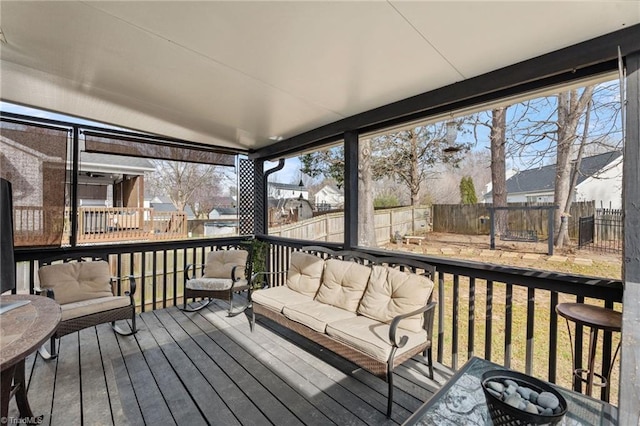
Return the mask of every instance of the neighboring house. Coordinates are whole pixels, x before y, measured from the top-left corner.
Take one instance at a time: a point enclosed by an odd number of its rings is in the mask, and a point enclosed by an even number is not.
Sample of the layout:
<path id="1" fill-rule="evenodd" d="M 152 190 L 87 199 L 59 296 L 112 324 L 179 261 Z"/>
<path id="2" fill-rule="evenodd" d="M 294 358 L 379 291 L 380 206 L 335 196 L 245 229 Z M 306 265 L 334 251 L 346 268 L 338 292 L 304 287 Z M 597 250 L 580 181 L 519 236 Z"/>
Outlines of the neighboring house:
<path id="1" fill-rule="evenodd" d="M 156 169 L 149 160 L 142 158 L 96 153 L 81 152 L 80 159 L 78 181 L 78 198 L 81 206 L 124 207 L 144 207 L 144 172 L 151 172 Z M 68 164 L 67 168 L 71 168 L 71 164 Z"/>
<path id="2" fill-rule="evenodd" d="M 299 198 L 301 194 L 303 199 L 308 200 L 309 198 L 309 193 L 307 188 L 298 184 L 287 184 L 275 182 L 269 182 L 267 186 L 268 198 L 281 199 L 288 199 Z"/>
<path id="3" fill-rule="evenodd" d="M 492 194 L 491 196 L 492 188 L 493 183 L 490 180 L 485 186 L 484 190 L 482 192 L 482 197 L 483 197 L 481 201 L 483 203 L 491 203 L 492 201 Z M 518 171 L 513 169 L 509 169 L 505 171 L 505 176 L 507 180 L 508 180 L 517 173 L 518 173 Z M 487 199 L 488 196 L 488 201 Z"/>
<path id="4" fill-rule="evenodd" d="M 316 193 L 314 197 L 316 209 L 320 211 L 325 210 L 339 209 L 344 207 L 344 194 L 342 190 L 337 188 L 335 185 L 325 185 Z"/>
<path id="5" fill-rule="evenodd" d="M 168 196 L 157 196 L 150 199 L 145 200 L 144 207 L 149 208 L 153 208 L 155 212 L 177 212 L 177 209 L 171 200 Z M 187 219 L 190 220 L 195 219 L 195 215 L 191 208 L 187 205 L 184 210 L 187 216 Z"/>
<path id="6" fill-rule="evenodd" d="M 51 156 L 4 136 L 0 135 L 0 161 L 4 177 L 12 182 L 14 204 L 20 206 L 44 206 L 44 194 L 50 190 L 49 185 L 53 183 L 46 179 L 49 170 L 57 170 L 61 169 L 62 160 L 56 156 Z"/>
<path id="7" fill-rule="evenodd" d="M 239 223 L 238 216 L 238 210 L 235 204 L 235 200 L 231 197 L 220 196 L 216 197 L 213 197 L 213 202 L 216 207 L 210 212 L 208 217 L 209 219 L 204 226 L 204 230 L 205 236 L 209 236 L 230 234 L 234 234 L 238 232 Z"/>
<path id="8" fill-rule="evenodd" d="M 59 226 L 55 229 L 56 224 L 51 215 L 63 215 L 64 204 L 56 207 L 55 203 L 47 202 L 47 198 L 60 191 L 60 200 L 65 200 L 67 209 L 71 202 L 69 192 L 64 199 L 59 184 L 71 175 L 72 163 L 56 155 L 49 145 L 32 138 L 24 138 L 22 131 L 6 130 L 0 138 L 0 168 L 3 176 L 12 182 L 14 189 L 14 208 L 17 213 L 14 227 L 17 232 L 29 233 L 33 235 L 46 235 L 50 228 L 54 234 L 60 233 Z M 145 159 L 103 154 L 81 152 L 77 177 L 78 185 L 78 207 L 142 207 L 143 199 L 143 174 L 154 169 L 152 164 Z M 89 232 L 104 232 L 110 225 L 108 216 L 94 211 L 83 211 L 81 215 L 82 234 Z M 31 239 L 30 244 L 49 244 L 48 240 L 38 241 Z"/>
<path id="9" fill-rule="evenodd" d="M 595 201 L 597 206 L 603 205 L 615 209 L 621 208 L 622 196 L 622 153 L 618 151 L 614 151 L 587 157 L 582 159 L 578 176 L 574 201 Z M 507 180 L 507 202 L 512 203 L 522 202 L 535 203 L 546 203 L 554 201 L 555 176 L 555 164 L 522 171 L 515 174 Z M 484 197 L 484 202 L 492 203 L 492 192 L 488 192 Z"/>
<path id="10" fill-rule="evenodd" d="M 309 200 L 297 198 L 282 199 L 270 198 L 268 200 L 268 206 L 269 226 L 274 226 L 287 224 L 303 220 L 313 218 L 313 211 Z"/>

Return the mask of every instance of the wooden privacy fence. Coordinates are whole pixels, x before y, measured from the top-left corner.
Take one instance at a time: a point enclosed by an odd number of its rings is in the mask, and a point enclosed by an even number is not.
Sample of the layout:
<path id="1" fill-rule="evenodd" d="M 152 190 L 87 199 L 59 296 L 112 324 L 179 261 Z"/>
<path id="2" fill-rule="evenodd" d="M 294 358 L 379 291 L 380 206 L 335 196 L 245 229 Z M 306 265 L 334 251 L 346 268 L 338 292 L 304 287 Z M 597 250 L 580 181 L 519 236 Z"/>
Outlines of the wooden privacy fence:
<path id="1" fill-rule="evenodd" d="M 474 235 L 489 235 L 490 231 L 489 212 L 490 203 L 484 204 L 445 204 L 433 205 L 433 231 L 437 232 Z M 540 237 L 546 238 L 548 234 L 548 210 L 522 210 L 512 210 L 508 212 L 508 229 L 534 231 Z M 569 220 L 569 234 L 571 238 L 578 238 L 578 222 L 580 217 L 593 215 L 595 211 L 595 201 L 590 201 L 572 203 Z M 508 203 L 510 207 L 524 207 L 533 205 L 526 203 Z"/>
<path id="2" fill-rule="evenodd" d="M 418 207 L 409 206 L 398 208 L 376 210 L 374 216 L 374 223 L 376 239 L 376 244 L 379 246 L 390 242 L 393 235 L 397 232 L 401 235 L 423 234 L 429 230 L 430 224 L 430 208 L 422 206 Z M 296 239 L 329 242 L 343 242 L 344 212 L 338 212 L 315 217 L 311 219 L 301 221 L 288 225 L 269 228 L 269 235 Z"/>

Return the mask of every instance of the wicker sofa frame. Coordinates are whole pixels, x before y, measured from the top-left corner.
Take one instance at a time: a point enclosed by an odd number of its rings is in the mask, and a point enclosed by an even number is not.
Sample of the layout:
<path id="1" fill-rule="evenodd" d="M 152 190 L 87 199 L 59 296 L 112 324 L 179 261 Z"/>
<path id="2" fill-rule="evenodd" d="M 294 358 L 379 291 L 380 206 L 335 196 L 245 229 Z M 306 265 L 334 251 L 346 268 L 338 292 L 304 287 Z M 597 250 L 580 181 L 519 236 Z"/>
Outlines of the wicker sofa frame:
<path id="1" fill-rule="evenodd" d="M 394 317 L 390 325 L 389 341 L 392 346 L 391 353 L 385 363 L 326 334 L 321 333 L 288 318 L 282 314 L 252 301 L 250 317 L 252 332 L 255 325 L 256 314 L 271 320 L 322 346 L 348 360 L 378 377 L 385 379 L 388 384 L 387 417 L 391 417 L 393 402 L 393 372 L 395 367 L 421 353 L 423 357 L 427 358 L 430 379 L 434 378 L 433 369 L 432 340 L 435 308 L 436 304 L 431 294 L 425 306 L 412 312 Z M 378 257 L 353 251 L 334 251 L 318 246 L 302 247 L 302 251 L 314 253 L 325 259 L 330 258 L 353 261 L 365 265 L 386 265 L 396 267 L 426 276 L 434 281 L 435 275 L 435 267 L 427 263 L 395 257 Z M 402 329 L 398 330 L 398 325 L 401 320 L 421 313 L 424 318 L 423 327 L 427 333 L 427 342 L 397 356 L 396 351 L 405 346 L 408 340 L 407 336 L 402 336 Z M 254 278 L 258 275 L 268 275 L 286 274 L 286 270 L 255 274 Z"/>
<path id="2" fill-rule="evenodd" d="M 50 350 L 46 350 L 45 346 L 41 346 L 38 351 L 44 359 L 52 359 L 57 357 L 58 353 L 56 345 L 56 340 L 68 334 L 101 324 L 106 323 L 111 323 L 113 331 L 123 336 L 129 336 L 137 333 L 135 305 L 134 297 L 136 289 L 136 282 L 133 275 L 127 277 L 129 281 L 129 290 L 124 292 L 124 295 L 130 298 L 130 304 L 127 306 L 106 310 L 100 311 L 79 317 L 61 321 L 55 332 L 50 339 Z M 40 261 L 40 267 L 57 263 L 96 261 L 103 260 L 108 262 L 108 257 L 91 254 L 76 254 L 72 255 L 65 255 L 47 258 Z M 46 296 L 55 300 L 55 290 L 48 288 L 46 289 L 36 289 L 36 294 L 41 294 Z M 120 320 L 131 320 L 129 331 L 125 331 L 115 323 Z M 112 294 L 117 295 L 115 287 L 118 277 L 111 277 Z"/>

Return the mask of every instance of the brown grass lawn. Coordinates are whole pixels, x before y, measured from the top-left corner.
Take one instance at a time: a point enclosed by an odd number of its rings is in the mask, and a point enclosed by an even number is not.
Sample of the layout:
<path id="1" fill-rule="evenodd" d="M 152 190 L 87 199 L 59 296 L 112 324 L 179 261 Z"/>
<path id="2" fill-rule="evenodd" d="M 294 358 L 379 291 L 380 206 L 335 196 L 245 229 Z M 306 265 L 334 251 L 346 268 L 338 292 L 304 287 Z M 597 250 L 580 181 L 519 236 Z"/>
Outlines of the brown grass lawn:
<path id="1" fill-rule="evenodd" d="M 458 367 L 468 360 L 468 352 L 481 357 L 485 356 L 486 281 L 476 280 L 475 304 L 474 339 L 473 348 L 469 348 L 468 342 L 469 326 L 469 280 L 461 276 L 459 288 L 458 349 Z M 533 375 L 545 379 L 548 375 L 548 357 L 550 317 L 550 292 L 538 290 L 535 292 L 534 325 Z M 525 368 L 526 348 L 527 289 L 513 286 L 511 361 L 511 368 L 524 372 Z M 505 364 L 505 315 L 506 285 L 494 282 L 493 293 L 492 348 L 491 360 L 499 364 Z M 571 388 L 572 354 L 566 323 L 563 318 L 558 317 L 557 367 L 556 382 L 563 387 Z M 443 364 L 452 365 L 453 319 L 453 283 L 450 276 L 445 281 L 445 323 L 444 327 Z M 618 356 L 612 372 L 611 402 L 617 406 L 619 362 Z M 583 332 L 583 366 L 587 365 L 586 355 L 589 338 L 587 328 Z M 559 302 L 576 302 L 575 297 L 560 295 Z M 613 350 L 619 342 L 620 333 L 613 333 Z M 601 364 L 601 354 L 596 359 L 597 373 Z M 585 303 L 599 304 L 597 300 L 586 299 Z M 596 388 L 592 396 L 599 398 L 600 394 Z M 599 336 L 599 349 L 602 344 L 602 332 Z M 571 332 L 575 337 L 575 329 L 571 323 Z M 436 316 L 435 333 L 438 329 L 438 320 Z M 437 353 L 437 342 L 433 353 Z M 620 310 L 620 305 L 614 308 Z"/>
<path id="2" fill-rule="evenodd" d="M 427 243 L 421 246 L 389 244 L 388 249 L 432 254 L 442 247 L 453 248 L 454 253 L 447 256 L 455 258 L 583 275 L 619 279 L 621 275 L 620 256 L 570 250 L 554 253 L 568 257 L 567 262 L 558 263 L 547 261 L 546 244 L 519 243 L 499 246 L 495 257 L 488 259 L 480 256 L 480 251 L 488 249 L 488 236 L 473 237 L 461 236 L 463 241 L 449 236 L 442 238 L 429 234 Z M 459 286 L 458 349 L 458 368 L 468 359 L 468 353 L 485 358 L 486 281 L 476 279 L 475 304 L 475 319 L 473 327 L 474 341 L 473 348 L 469 348 L 469 278 L 460 277 Z M 533 375 L 544 379 L 548 377 L 548 353 L 550 330 L 550 291 L 536 290 L 534 297 L 534 316 Z M 525 372 L 526 348 L 527 288 L 513 286 L 511 368 Z M 506 284 L 494 283 L 493 292 L 492 348 L 491 360 L 499 364 L 505 364 L 505 324 Z M 572 352 L 566 323 L 563 317 L 558 317 L 557 366 L 556 383 L 570 389 L 572 385 Z M 445 278 L 445 295 L 435 294 L 439 298 L 445 297 L 443 360 L 444 365 L 452 365 L 453 325 L 453 278 L 448 274 Z M 619 377 L 619 354 L 612 369 L 610 402 L 617 406 Z M 587 327 L 583 331 L 583 365 L 586 369 L 589 337 Z M 596 372 L 600 372 L 601 361 L 602 335 L 600 332 L 596 362 Z M 591 259 L 594 264 L 585 266 L 572 263 L 576 257 Z M 539 260 L 529 261 L 522 259 L 524 253 L 540 253 Z M 559 294 L 559 302 L 576 302 L 576 296 Z M 614 352 L 620 338 L 620 333 L 614 333 L 612 347 Z M 585 303 L 603 306 L 603 301 L 586 299 Z M 503 252 L 517 252 L 517 257 L 500 257 Z M 593 397 L 600 398 L 600 389 L 594 386 Z M 575 328 L 571 322 L 571 333 L 575 338 Z M 613 309 L 622 310 L 621 304 L 617 304 Z M 435 334 L 438 329 L 438 319 L 436 315 Z M 437 352 L 437 340 L 434 350 L 434 356 Z M 446 257 L 446 253 L 436 255 Z"/>

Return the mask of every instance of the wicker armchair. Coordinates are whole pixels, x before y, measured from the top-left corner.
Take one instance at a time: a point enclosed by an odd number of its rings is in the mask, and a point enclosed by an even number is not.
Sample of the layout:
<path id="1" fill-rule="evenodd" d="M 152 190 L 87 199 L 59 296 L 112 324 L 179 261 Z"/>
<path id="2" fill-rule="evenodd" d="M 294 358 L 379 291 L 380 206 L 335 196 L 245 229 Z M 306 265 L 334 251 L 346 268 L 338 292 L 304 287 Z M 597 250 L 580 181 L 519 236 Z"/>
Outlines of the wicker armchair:
<path id="1" fill-rule="evenodd" d="M 105 257 L 77 254 L 45 259 L 40 262 L 39 274 L 40 288 L 35 291 L 54 299 L 61 305 L 62 317 L 60 324 L 50 341 L 50 352 L 43 345 L 38 351 L 44 359 L 51 359 L 57 357 L 56 340 L 65 335 L 90 327 L 104 323 L 111 322 L 113 330 L 119 334 L 125 336 L 137 333 L 134 296 L 136 288 L 136 283 L 133 276 L 129 276 L 129 291 L 125 291 L 123 296 L 118 296 L 115 287 L 116 278 L 111 277 L 109 265 Z M 128 332 L 122 329 L 115 324 L 120 320 L 131 320 Z"/>
<path id="2" fill-rule="evenodd" d="M 185 278 L 183 311 L 194 312 L 202 309 L 211 303 L 213 299 L 223 300 L 229 303 L 228 316 L 234 316 L 246 310 L 247 303 L 239 311 L 233 312 L 233 294 L 249 290 L 249 277 L 251 276 L 252 250 L 249 245 L 239 245 L 223 249 L 219 249 L 208 253 L 205 264 L 188 264 L 185 269 Z M 188 303 L 188 298 L 203 298 L 194 308 Z"/>

